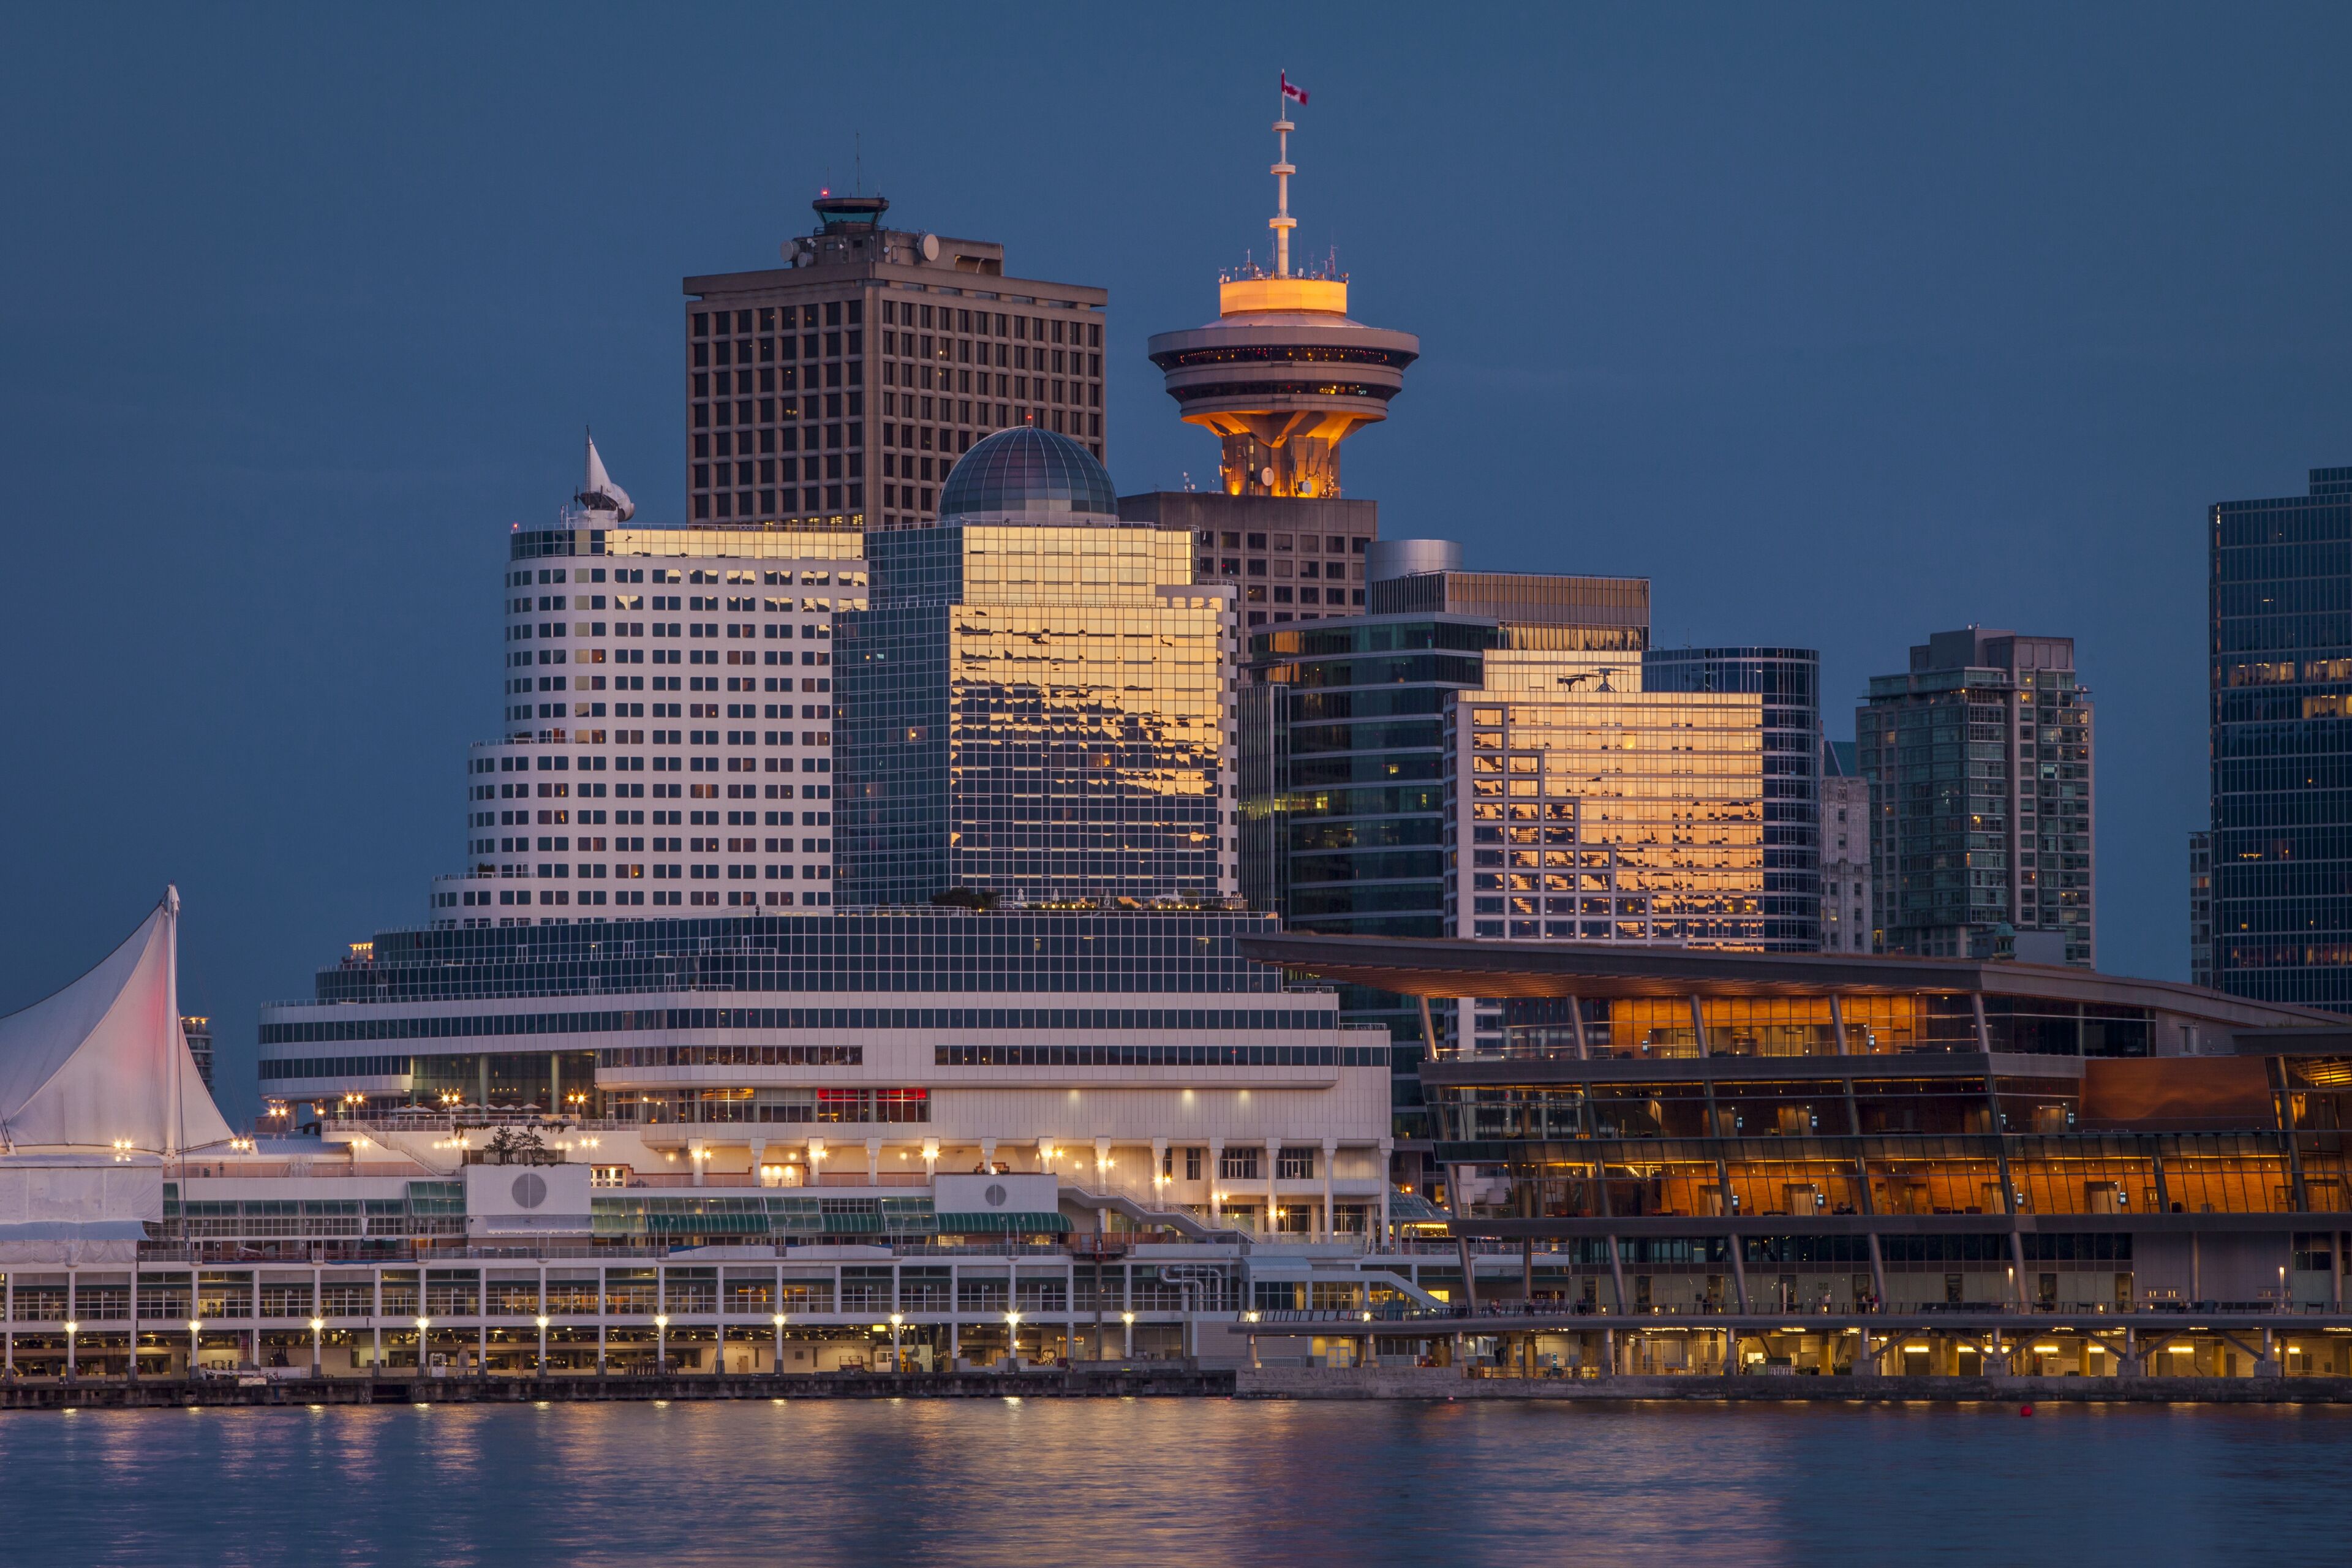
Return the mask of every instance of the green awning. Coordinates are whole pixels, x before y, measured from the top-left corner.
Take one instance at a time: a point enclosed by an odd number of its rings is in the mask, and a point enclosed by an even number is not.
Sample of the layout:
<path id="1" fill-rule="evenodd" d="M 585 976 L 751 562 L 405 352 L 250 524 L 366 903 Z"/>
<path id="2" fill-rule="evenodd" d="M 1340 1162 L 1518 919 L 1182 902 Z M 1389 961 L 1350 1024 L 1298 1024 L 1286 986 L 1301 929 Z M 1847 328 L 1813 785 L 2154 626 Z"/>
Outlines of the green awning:
<path id="1" fill-rule="evenodd" d="M 1058 1213 L 1016 1212 L 983 1212 L 980 1213 L 944 1213 L 938 1215 L 938 1231 L 942 1234 L 1009 1234 L 1066 1233 L 1070 1227 L 1066 1218 Z"/>

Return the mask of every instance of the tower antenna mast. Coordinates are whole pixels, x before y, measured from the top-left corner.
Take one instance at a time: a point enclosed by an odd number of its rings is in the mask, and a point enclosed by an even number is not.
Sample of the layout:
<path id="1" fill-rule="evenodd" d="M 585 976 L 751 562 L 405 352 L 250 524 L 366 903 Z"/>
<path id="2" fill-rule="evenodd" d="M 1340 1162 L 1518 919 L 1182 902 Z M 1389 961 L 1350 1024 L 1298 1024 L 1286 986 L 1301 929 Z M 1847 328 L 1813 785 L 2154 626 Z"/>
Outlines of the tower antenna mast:
<path id="1" fill-rule="evenodd" d="M 1306 94 L 1288 84 L 1286 68 L 1281 74 L 1276 121 L 1272 125 L 1278 136 L 1278 157 L 1271 171 L 1277 180 L 1277 214 L 1269 221 L 1276 237 L 1276 277 L 1287 279 L 1290 233 L 1297 222 L 1289 214 L 1287 206 L 1287 182 L 1296 170 L 1287 156 L 1287 136 L 1296 127 L 1288 117 L 1287 105 L 1294 96 L 1303 104 Z"/>

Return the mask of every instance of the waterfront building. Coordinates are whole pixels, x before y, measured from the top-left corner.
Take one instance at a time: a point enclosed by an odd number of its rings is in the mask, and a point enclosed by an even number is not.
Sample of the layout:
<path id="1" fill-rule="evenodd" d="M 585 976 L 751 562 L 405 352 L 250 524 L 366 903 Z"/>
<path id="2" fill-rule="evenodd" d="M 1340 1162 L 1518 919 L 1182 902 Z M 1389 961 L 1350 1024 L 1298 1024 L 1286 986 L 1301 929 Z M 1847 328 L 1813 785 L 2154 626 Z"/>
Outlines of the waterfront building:
<path id="1" fill-rule="evenodd" d="M 2210 510 L 2210 647 L 2212 984 L 2233 994 L 2344 1012 L 2352 1009 L 2352 901 L 2341 890 L 2352 857 L 2352 794 L 2345 763 L 2352 738 L 2352 616 L 2342 608 L 2352 576 L 2352 468 L 2310 469 L 2307 495 L 2216 504 Z"/>
<path id="2" fill-rule="evenodd" d="M 823 529 L 903 529 L 932 521 L 936 496 L 958 457 L 991 431 L 1022 425 L 1071 436 L 1100 459 L 1107 449 L 1102 365 L 1106 290 L 1005 276 L 1003 245 L 887 228 L 883 196 L 824 195 L 812 204 L 819 220 L 813 233 L 784 244 L 781 268 L 686 278 L 687 492 L 694 523 L 756 521 Z"/>
<path id="3" fill-rule="evenodd" d="M 1502 1037 L 1445 1041 L 1421 1067 L 1453 1235 L 1464 1245 L 1520 1249 L 1472 1277 L 1482 1303 L 1521 1340 L 1505 1358 L 1550 1352 L 1616 1370 L 1732 1370 L 1781 1357 L 1822 1373 L 2030 1371 L 2115 1374 L 2193 1355 L 2178 1372 L 2352 1372 L 2344 1338 L 2345 1247 L 2352 1209 L 2340 1130 L 2352 1116 L 2352 1037 L 2326 1014 L 2231 998 L 2188 986 L 2011 961 L 1729 952 L 1659 946 L 1362 938 L 1296 933 L 1244 940 L 1243 951 L 1293 972 L 1438 1003 L 1475 994 L 1509 996 Z"/>
<path id="4" fill-rule="evenodd" d="M 499 737 L 470 747 L 466 776 L 466 869 L 433 880 L 431 923 L 458 929 L 694 916 L 698 911 L 830 908 L 834 901 L 833 624 L 836 612 L 863 606 L 866 592 L 861 533 L 819 521 L 642 526 L 590 445 L 582 492 L 551 528 L 512 528 L 499 585 L 503 614 Z"/>
<path id="5" fill-rule="evenodd" d="M 1340 624 L 1254 633 L 1241 711 L 1244 895 L 1253 907 L 1280 911 L 1288 930 L 1390 937 L 1459 936 L 1513 942 L 1686 942 L 1755 947 L 1763 940 L 1762 699 L 1753 693 L 1646 692 L 1642 658 L 1649 624 L 1646 580 L 1466 573 L 1448 542 L 1395 541 L 1376 547 L 1368 616 Z M 1341 999 L 1349 1018 L 1385 1026 L 1397 1044 L 1397 1132 L 1411 1155 L 1427 1135 L 1414 1071 L 1430 1026 L 1444 1040 L 1500 1030 L 1500 1002 L 1464 997 L 1430 1016 L 1400 995 L 1349 989 Z"/>
<path id="6" fill-rule="evenodd" d="M 1824 952 L 1866 952 L 1875 951 L 1872 872 L 1869 849 L 1872 819 L 1869 782 L 1859 773 L 1854 742 L 1826 742 L 1822 748 L 1821 797 L 1822 859 L 1821 950 Z"/>
<path id="7" fill-rule="evenodd" d="M 2095 773 L 2091 694 L 2076 679 L 2073 641 L 1970 626 L 1912 647 L 1907 673 L 1871 678 L 1869 700 L 1856 716 L 1858 761 L 1874 791 L 1873 858 L 1882 952 L 1952 957 L 2019 956 L 2095 967 L 2096 936 L 2093 847 Z"/>
<path id="8" fill-rule="evenodd" d="M 2199 829 L 2189 836 L 2189 938 L 2190 984 L 2208 987 L 2213 984 L 2213 930 L 2212 923 L 2210 832 Z"/>
<path id="9" fill-rule="evenodd" d="M 839 616 L 835 675 L 843 720 L 835 758 L 843 901 L 860 906 L 920 904 L 940 896 L 1066 907 L 1222 906 L 1238 891 L 1234 763 L 1227 680 L 1236 628 L 1232 589 L 1192 583 L 1192 542 L 1184 531 L 1121 520 L 1108 476 L 1080 442 L 1030 427 L 994 434 L 961 459 L 940 495 L 938 527 L 870 535 L 871 601 Z"/>
<path id="10" fill-rule="evenodd" d="M 1819 952 L 1823 944 L 1822 768 L 1819 654 L 1816 650 L 1776 647 L 1718 647 L 1652 649 L 1643 654 L 1643 687 L 1648 691 L 1754 692 L 1762 699 L 1764 880 L 1762 947 L 1768 951 Z"/>

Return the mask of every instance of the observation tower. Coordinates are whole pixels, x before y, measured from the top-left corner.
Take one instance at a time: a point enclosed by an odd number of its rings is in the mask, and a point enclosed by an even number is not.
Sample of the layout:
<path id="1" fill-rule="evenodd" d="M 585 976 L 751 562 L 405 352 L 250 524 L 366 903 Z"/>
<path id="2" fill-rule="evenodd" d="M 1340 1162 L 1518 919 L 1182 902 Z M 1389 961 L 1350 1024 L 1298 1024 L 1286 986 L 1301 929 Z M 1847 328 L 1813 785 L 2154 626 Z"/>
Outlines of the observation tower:
<path id="1" fill-rule="evenodd" d="M 1272 271 L 1253 265 L 1220 277 L 1220 318 L 1200 328 L 1153 335 L 1148 348 L 1185 421 L 1213 431 L 1222 439 L 1222 487 L 1227 494 L 1289 498 L 1340 497 L 1339 445 L 1360 426 L 1384 419 L 1388 402 L 1403 385 L 1403 372 L 1419 355 L 1417 336 L 1365 325 L 1348 317 L 1348 279 L 1330 268 L 1293 270 L 1290 244 L 1288 134 L 1296 128 L 1286 113 L 1272 126 L 1278 138 L 1276 214 L 1268 221 L 1276 240 Z"/>

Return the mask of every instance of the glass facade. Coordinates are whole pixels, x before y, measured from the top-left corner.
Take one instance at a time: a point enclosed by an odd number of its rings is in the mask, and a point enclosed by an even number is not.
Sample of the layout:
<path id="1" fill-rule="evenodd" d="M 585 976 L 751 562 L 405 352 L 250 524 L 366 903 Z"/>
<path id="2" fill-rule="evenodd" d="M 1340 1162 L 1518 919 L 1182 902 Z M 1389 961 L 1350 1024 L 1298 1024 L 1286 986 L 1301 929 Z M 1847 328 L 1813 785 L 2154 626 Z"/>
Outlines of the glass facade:
<path id="1" fill-rule="evenodd" d="M 1455 832 L 1463 842 L 1453 934 L 1491 939 L 1658 942 L 1752 952 L 1764 946 L 1765 829 L 1759 700 L 1753 695 L 1604 690 L 1595 687 L 1559 700 L 1489 703 L 1473 697 L 1454 710 Z"/>
<path id="2" fill-rule="evenodd" d="M 1822 763 L 1819 654 L 1816 650 L 1766 647 L 1647 649 L 1643 656 L 1643 686 L 1649 692 L 1753 692 L 1762 699 L 1764 858 L 1763 946 L 1769 951 L 1817 952 L 1822 946 Z"/>
<path id="3" fill-rule="evenodd" d="M 2311 469 L 2308 496 L 2217 504 L 2210 514 L 2211 984 L 2238 996 L 2352 1012 L 2352 468 Z"/>
<path id="4" fill-rule="evenodd" d="M 936 529 L 871 536 L 872 608 L 838 616 L 835 646 L 837 898 L 853 906 L 919 904 L 941 893 L 1096 908 L 1134 902 L 1217 903 L 1232 888 L 1223 680 L 1234 619 L 1230 591 L 1193 588 L 1190 534 L 1145 527 L 950 522 Z"/>
<path id="5" fill-rule="evenodd" d="M 1234 941 L 1277 929 L 1264 916 L 1175 912 L 1150 914 L 908 913 L 636 921 L 489 929 L 389 931 L 315 978 L 315 1002 L 383 1003 L 535 997 L 588 997 L 639 992 L 989 993 L 1220 993 L 1283 994 L 1282 973 L 1239 956 Z M 520 1017 L 509 1027 L 529 1032 Z"/>
<path id="6" fill-rule="evenodd" d="M 2095 968 L 2096 960 L 2093 865 L 2093 714 L 2088 691 L 2076 679 L 2072 640 L 1972 628 L 1939 634 L 1912 649 L 1909 673 L 1871 679 L 1869 701 L 1856 716 L 1858 763 L 1873 791 L 1872 850 L 1879 952 L 1947 957 L 2006 957 Z"/>

